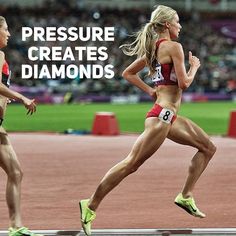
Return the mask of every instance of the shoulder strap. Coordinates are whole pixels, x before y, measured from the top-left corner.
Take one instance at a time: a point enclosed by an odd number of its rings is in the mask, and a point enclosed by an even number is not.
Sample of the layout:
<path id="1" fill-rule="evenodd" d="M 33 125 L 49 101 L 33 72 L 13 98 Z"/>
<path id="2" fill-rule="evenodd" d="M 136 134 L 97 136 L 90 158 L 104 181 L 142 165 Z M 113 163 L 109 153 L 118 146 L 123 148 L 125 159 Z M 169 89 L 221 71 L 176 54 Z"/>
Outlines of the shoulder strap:
<path id="1" fill-rule="evenodd" d="M 156 47 L 158 48 L 161 42 L 162 44 L 163 41 L 167 41 L 168 40 L 164 38 L 159 40 L 156 42 Z"/>

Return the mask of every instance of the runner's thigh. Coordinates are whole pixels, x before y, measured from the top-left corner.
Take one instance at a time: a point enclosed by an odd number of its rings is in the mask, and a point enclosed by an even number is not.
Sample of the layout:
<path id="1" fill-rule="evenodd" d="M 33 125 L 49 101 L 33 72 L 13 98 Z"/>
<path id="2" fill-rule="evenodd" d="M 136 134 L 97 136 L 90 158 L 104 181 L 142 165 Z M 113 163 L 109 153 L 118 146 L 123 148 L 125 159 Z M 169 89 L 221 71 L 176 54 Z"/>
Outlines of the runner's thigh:
<path id="1" fill-rule="evenodd" d="M 177 117 L 177 118 L 173 123 L 167 137 L 175 142 L 180 144 L 187 145 L 195 147 L 200 150 L 203 151 L 207 148 L 208 148 L 211 142 L 208 135 L 199 126 L 189 119 L 184 117 L 178 116 Z"/>
<path id="2" fill-rule="evenodd" d="M 10 142 L 8 135 L 1 133 L 0 134 L 0 167 L 2 167 L 6 173 L 11 174 L 9 173 L 14 173 L 14 171 L 20 171 L 20 164 L 18 160 L 15 152 Z"/>

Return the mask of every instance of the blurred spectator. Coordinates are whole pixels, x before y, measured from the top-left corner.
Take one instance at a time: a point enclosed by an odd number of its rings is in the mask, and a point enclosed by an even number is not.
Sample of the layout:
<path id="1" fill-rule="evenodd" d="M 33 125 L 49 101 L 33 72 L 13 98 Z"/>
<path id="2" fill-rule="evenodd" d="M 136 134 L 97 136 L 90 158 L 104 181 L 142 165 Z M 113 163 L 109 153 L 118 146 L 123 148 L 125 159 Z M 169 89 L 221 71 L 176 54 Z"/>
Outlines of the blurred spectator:
<path id="1" fill-rule="evenodd" d="M 53 0 L 47 0 L 44 5 L 39 9 L 27 9 L 16 7 L 1 8 L 0 14 L 6 17 L 11 27 L 10 31 L 14 37 L 11 37 L 7 53 L 11 61 L 12 71 L 14 73 L 12 83 L 16 85 L 25 86 L 44 86 L 48 93 L 57 93 L 59 92 L 64 94 L 73 89 L 73 96 L 79 95 L 91 94 L 92 95 L 116 95 L 141 94 L 141 92 L 121 78 L 122 71 L 131 61 L 130 57 L 125 56 L 119 48 L 120 45 L 131 40 L 128 36 L 135 32 L 141 25 L 148 21 L 147 16 L 151 11 L 148 9 L 134 9 L 130 10 L 108 9 L 105 8 L 101 9 L 85 9 L 81 0 L 68 1 L 64 0 L 57 1 Z M 236 52 L 235 41 L 224 37 L 212 29 L 206 19 L 202 19 L 201 14 L 197 12 L 189 13 L 182 12 L 180 15 L 180 22 L 183 28 L 181 32 L 180 41 L 185 45 L 185 49 L 190 50 L 200 58 L 202 66 L 196 77 L 195 81 L 190 87 L 188 91 L 193 92 L 215 92 L 228 93 L 235 92 L 236 88 L 235 82 L 236 78 L 234 73 L 236 66 L 235 56 Z M 21 79 L 21 64 L 33 64 L 36 63 L 28 60 L 27 52 L 30 46 L 59 46 L 63 47 L 88 46 L 92 46 L 106 46 L 108 49 L 109 57 L 107 61 L 93 63 L 102 65 L 111 64 L 114 66 L 115 77 L 112 79 L 83 79 L 78 75 L 77 79 L 60 79 L 52 81 L 49 79 Z M 49 26 L 62 27 L 76 27 L 97 26 L 102 27 L 111 26 L 115 26 L 115 42 L 96 42 L 71 42 L 67 41 L 63 42 L 33 42 L 32 39 L 24 43 L 21 39 L 21 26 L 35 27 L 36 26 L 45 27 Z M 92 64 L 85 60 L 81 62 L 73 62 L 73 64 Z M 46 62 L 36 62 L 40 65 Z M 188 51 L 185 52 L 187 59 Z M 145 80 L 151 80 L 148 78 L 144 77 Z M 70 62 L 65 62 L 65 64 L 70 64 Z"/>

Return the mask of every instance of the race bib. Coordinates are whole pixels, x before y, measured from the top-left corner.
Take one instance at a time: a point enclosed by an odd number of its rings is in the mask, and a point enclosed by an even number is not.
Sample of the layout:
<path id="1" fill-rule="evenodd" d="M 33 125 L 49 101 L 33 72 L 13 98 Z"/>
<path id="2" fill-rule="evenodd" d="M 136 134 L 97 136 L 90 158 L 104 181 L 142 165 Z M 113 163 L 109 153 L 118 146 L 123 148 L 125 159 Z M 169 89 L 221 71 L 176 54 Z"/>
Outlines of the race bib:
<path id="1" fill-rule="evenodd" d="M 155 71 L 157 72 L 153 75 L 152 80 L 153 82 L 157 82 L 165 80 L 164 79 L 164 78 L 161 72 L 161 64 L 158 63 L 156 66 Z"/>
<path id="2" fill-rule="evenodd" d="M 165 108 L 163 108 L 160 113 L 158 117 L 160 120 L 164 122 L 169 124 L 170 122 L 171 124 L 171 121 L 174 115 L 174 112 L 172 110 Z"/>
<path id="3" fill-rule="evenodd" d="M 11 76 L 11 71 L 9 71 L 9 75 L 7 79 L 7 82 L 6 83 L 8 87 L 10 86 Z"/>

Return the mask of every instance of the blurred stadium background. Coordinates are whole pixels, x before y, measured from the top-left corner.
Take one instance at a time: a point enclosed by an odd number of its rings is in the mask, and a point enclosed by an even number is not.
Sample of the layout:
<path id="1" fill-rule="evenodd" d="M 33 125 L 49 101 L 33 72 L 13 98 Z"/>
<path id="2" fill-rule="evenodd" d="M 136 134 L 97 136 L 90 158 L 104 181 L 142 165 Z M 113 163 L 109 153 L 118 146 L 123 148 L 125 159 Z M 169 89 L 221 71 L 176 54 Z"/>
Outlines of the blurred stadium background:
<path id="1" fill-rule="evenodd" d="M 187 57 L 189 49 L 200 58 L 202 65 L 193 84 L 184 94 L 183 101 L 187 102 L 210 101 L 227 101 L 231 104 L 229 110 L 235 107 L 236 95 L 236 78 L 235 74 L 236 64 L 236 27 L 235 23 L 236 17 L 236 0 L 170 0 L 166 1 L 160 0 L 77 0 L 0 0 L 0 14 L 6 17 L 12 37 L 5 51 L 12 68 L 13 76 L 11 85 L 13 89 L 31 97 L 35 97 L 40 104 L 54 104 L 73 103 L 78 104 L 104 102 L 124 104 L 131 103 L 152 102 L 149 97 L 123 79 L 121 75 L 123 70 L 133 59 L 125 56 L 119 48 L 120 45 L 130 40 L 129 35 L 136 31 L 149 20 L 150 13 L 155 5 L 160 4 L 168 5 L 176 9 L 180 16 L 180 21 L 183 28 L 179 39 L 183 46 Z M 23 26 L 33 27 L 38 26 L 44 27 L 51 26 L 79 27 L 94 26 L 104 27 L 109 26 L 115 26 L 115 41 L 105 43 L 109 53 L 108 61 L 102 62 L 94 62 L 102 65 L 109 64 L 114 65 L 115 75 L 113 79 L 81 79 L 79 73 L 76 79 L 21 79 L 21 64 L 33 64 L 27 58 L 27 51 L 30 46 L 41 46 L 43 42 L 21 41 L 21 30 Z M 87 46 L 85 42 L 66 42 L 47 43 L 47 46 Z M 89 46 L 102 46 L 97 42 L 89 42 Z M 228 117 L 228 110 L 224 118 L 224 130 Z M 10 123 L 6 123 L 9 129 L 15 130 Z M 89 62 L 77 62 L 85 65 Z M 150 78 L 144 78 L 148 82 Z M 82 128 L 78 124 L 77 128 Z M 143 76 L 147 73 L 144 71 Z"/>
<path id="2" fill-rule="evenodd" d="M 13 73 L 12 88 L 28 96 L 36 98 L 39 104 L 37 114 L 29 118 L 25 116 L 22 106 L 13 103 L 9 105 L 4 125 L 9 131 L 46 131 L 61 132 L 71 130 L 80 135 L 91 129 L 94 115 L 97 111 L 112 111 L 117 115 L 121 132 L 139 132 L 143 130 L 144 117 L 153 102 L 149 97 L 125 81 L 121 76 L 123 70 L 133 59 L 124 55 L 118 47 L 131 39 L 127 36 L 138 30 L 142 24 L 147 22 L 154 5 L 161 4 L 172 6 L 178 11 L 183 28 L 179 39 L 184 46 L 186 57 L 189 49 L 201 59 L 202 65 L 194 82 L 188 90 L 184 92 L 183 103 L 180 114 L 188 117 L 197 123 L 211 135 L 226 135 L 230 111 L 236 108 L 236 23 L 236 0 L 71 0 L 0 0 L 0 15 L 6 17 L 12 37 L 7 48 L 4 49 Z M 67 229 L 79 229 L 78 212 L 75 202 L 91 192 L 101 175 L 113 162 L 117 162 L 130 147 L 137 135 L 126 135 L 115 137 L 75 136 L 39 134 L 21 134 L 10 134 L 25 170 L 25 187 L 23 204 L 29 209 L 23 211 L 27 225 L 33 229 L 50 229 L 54 228 Z M 141 194 L 149 194 L 149 200 L 140 202 L 139 208 L 152 209 L 154 214 L 147 218 L 148 222 L 145 227 L 183 227 L 188 229 L 193 227 L 205 227 L 201 233 L 193 231 L 193 235 L 228 235 L 235 235 L 235 228 L 219 229 L 218 227 L 234 227 L 235 214 L 232 207 L 232 201 L 222 201 L 222 188 L 224 195 L 234 198 L 235 188 L 232 184 L 235 180 L 234 158 L 235 154 L 235 139 L 212 137 L 218 147 L 217 157 L 199 189 L 199 196 L 204 208 L 209 210 L 209 218 L 205 221 L 197 221 L 177 211 L 172 205 L 173 194 L 181 184 L 174 184 L 174 180 L 180 181 L 186 173 L 181 170 L 189 161 L 186 157 L 192 155 L 187 149 L 183 149 L 167 140 L 165 148 L 160 151 L 160 159 L 154 158 L 137 177 L 137 182 L 126 182 L 130 192 L 121 189 L 120 194 L 114 193 L 101 212 L 95 224 L 95 228 L 130 227 L 143 227 L 144 219 L 143 212 L 138 210 L 133 202 L 143 198 Z M 27 51 L 30 46 L 42 46 L 42 41 L 37 44 L 31 41 L 21 42 L 21 28 L 25 26 L 58 27 L 115 26 L 115 41 L 105 45 L 109 48 L 109 59 L 102 63 L 114 65 L 115 75 L 113 79 L 81 79 L 79 75 L 76 79 L 21 79 L 21 65 L 33 63 L 27 60 Z M 48 44 L 44 46 L 83 46 L 87 43 L 66 41 Z M 0 204 L 1 216 L 6 215 L 5 196 L 1 195 Z M 119 204 L 116 210 L 115 203 L 124 202 L 130 207 L 134 205 L 133 212 L 124 210 Z M 8 224 L 7 218 L 2 216 L 1 227 L 5 229 Z M 155 200 L 160 198 L 160 193 L 164 194 L 160 202 Z M 165 171 L 166 164 L 172 171 Z M 153 235 L 165 235 L 156 231 Z M 163 209 L 156 210 L 159 203 Z M 210 232 L 208 227 L 217 227 Z M 6 231 L 1 231 L 0 235 L 6 235 Z M 78 62 L 87 65 L 87 61 Z M 2 191 L 6 188 L 1 184 Z M 127 198 L 127 193 L 133 195 Z M 168 220 L 163 214 L 168 214 Z M 100 47 L 97 41 L 95 46 Z M 149 83 L 150 79 L 144 78 Z M 164 197 L 165 192 L 169 197 Z M 103 231 L 100 235 L 106 235 Z M 89 42 L 90 47 L 94 44 Z"/>

